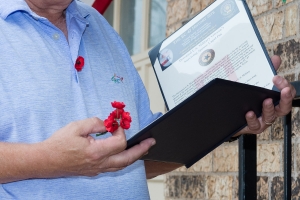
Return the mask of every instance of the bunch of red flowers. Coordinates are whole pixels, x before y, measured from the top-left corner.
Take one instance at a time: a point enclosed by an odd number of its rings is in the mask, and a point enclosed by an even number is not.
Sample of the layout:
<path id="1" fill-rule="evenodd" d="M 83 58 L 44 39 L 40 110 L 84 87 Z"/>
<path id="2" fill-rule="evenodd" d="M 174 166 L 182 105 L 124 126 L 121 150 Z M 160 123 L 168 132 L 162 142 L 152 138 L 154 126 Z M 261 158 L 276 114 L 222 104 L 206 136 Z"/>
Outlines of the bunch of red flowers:
<path id="1" fill-rule="evenodd" d="M 104 124 L 106 128 L 107 131 L 112 133 L 116 130 L 117 130 L 119 126 L 123 128 L 124 129 L 128 129 L 130 128 L 131 118 L 130 113 L 124 111 L 125 104 L 122 102 L 117 102 L 115 101 L 111 103 L 113 108 L 115 108 L 116 109 L 112 112 L 110 114 L 106 120 L 104 120 Z"/>

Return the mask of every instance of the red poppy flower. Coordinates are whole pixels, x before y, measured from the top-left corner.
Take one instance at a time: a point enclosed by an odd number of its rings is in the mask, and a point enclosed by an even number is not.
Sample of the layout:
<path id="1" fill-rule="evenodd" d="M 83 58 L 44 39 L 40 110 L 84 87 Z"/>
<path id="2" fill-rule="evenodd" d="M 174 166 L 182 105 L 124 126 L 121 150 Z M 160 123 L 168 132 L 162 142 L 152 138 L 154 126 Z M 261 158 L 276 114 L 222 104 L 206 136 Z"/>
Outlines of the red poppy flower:
<path id="1" fill-rule="evenodd" d="M 125 120 L 121 120 L 120 122 L 120 126 L 124 129 L 129 129 L 130 127 L 130 122 Z"/>
<path id="2" fill-rule="evenodd" d="M 122 109 L 115 109 L 113 112 L 116 119 L 120 119 L 122 115 L 124 112 L 124 110 Z"/>
<path id="3" fill-rule="evenodd" d="M 122 120 L 125 120 L 131 122 L 131 117 L 129 112 L 123 112 L 122 115 Z"/>
<path id="4" fill-rule="evenodd" d="M 114 119 L 112 115 L 110 115 L 105 121 L 104 119 L 104 124 L 106 128 L 107 131 L 112 133 L 117 130 L 119 126 L 118 122 Z"/>
<path id="5" fill-rule="evenodd" d="M 80 56 L 76 59 L 75 65 L 75 69 L 79 72 L 83 69 L 84 65 L 84 58 Z"/>
<path id="6" fill-rule="evenodd" d="M 123 112 L 120 122 L 120 126 L 124 129 L 128 129 L 130 128 L 131 118 L 130 113 L 128 112 Z"/>
<path id="7" fill-rule="evenodd" d="M 116 108 L 113 112 L 112 111 L 106 120 L 104 120 L 104 124 L 106 128 L 107 131 L 112 133 L 117 130 L 120 125 L 123 129 L 128 129 L 130 128 L 130 124 L 132 120 L 129 112 L 125 112 L 123 108 L 125 107 L 125 104 L 122 102 L 117 102 L 115 101 L 111 103 L 114 108 Z M 97 136 L 100 135 L 104 134 L 102 132 L 101 134 L 97 134 Z"/>
<path id="8" fill-rule="evenodd" d="M 126 106 L 125 105 L 123 102 L 117 102 L 115 101 L 111 103 L 113 108 L 122 109 Z"/>

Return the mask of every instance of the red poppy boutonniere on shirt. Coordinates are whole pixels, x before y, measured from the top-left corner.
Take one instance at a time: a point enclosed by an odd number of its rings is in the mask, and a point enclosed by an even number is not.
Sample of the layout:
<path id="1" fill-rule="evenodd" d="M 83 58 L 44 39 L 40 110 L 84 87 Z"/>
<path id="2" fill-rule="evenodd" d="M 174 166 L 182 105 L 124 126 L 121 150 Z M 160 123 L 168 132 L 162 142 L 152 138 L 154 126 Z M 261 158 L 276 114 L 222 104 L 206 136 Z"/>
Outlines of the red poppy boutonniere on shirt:
<path id="1" fill-rule="evenodd" d="M 98 136 L 102 135 L 108 132 L 112 133 L 118 129 L 118 127 L 120 127 L 127 130 L 128 129 L 130 128 L 131 118 L 130 113 L 125 111 L 124 109 L 125 105 L 123 102 L 117 102 L 115 101 L 111 103 L 112 107 L 116 109 L 112 112 L 110 114 L 107 119 L 104 120 L 104 124 L 107 132 L 102 133 L 95 135 Z"/>
<path id="2" fill-rule="evenodd" d="M 81 56 L 79 56 L 76 60 L 75 65 L 75 69 L 79 72 L 83 69 L 84 65 L 84 58 Z"/>

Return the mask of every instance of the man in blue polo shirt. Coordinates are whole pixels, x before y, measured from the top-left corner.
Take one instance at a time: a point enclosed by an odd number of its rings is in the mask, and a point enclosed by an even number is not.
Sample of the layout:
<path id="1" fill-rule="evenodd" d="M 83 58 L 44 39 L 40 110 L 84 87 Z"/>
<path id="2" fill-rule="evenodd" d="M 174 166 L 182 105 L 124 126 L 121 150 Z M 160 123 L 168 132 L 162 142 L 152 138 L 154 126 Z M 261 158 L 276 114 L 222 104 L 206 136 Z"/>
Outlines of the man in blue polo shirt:
<path id="1" fill-rule="evenodd" d="M 120 38 L 100 14 L 90 7 L 76 0 L 0 0 L 0 104 L 0 199 L 138 199 L 149 199 L 146 178 L 167 172 L 179 166 L 170 164 L 137 161 L 156 141 L 149 139 L 126 151 L 126 139 L 157 118 L 160 114 L 151 114 L 147 94 L 142 83 Z M 291 103 L 296 90 L 282 77 L 274 77 L 275 85 L 281 90 L 282 100 L 275 109 L 270 99 L 265 100 L 263 107 L 263 118 L 257 119 L 252 111 L 246 114 L 248 126 L 239 133 L 260 133 L 277 117 L 287 114 L 291 109 Z M 120 128 L 111 135 L 107 134 L 99 139 L 95 139 L 94 133 L 106 131 L 102 119 L 106 118 L 112 110 L 111 104 L 114 100 L 126 103 L 126 111 L 130 112 L 132 119 L 131 128 L 125 132 Z M 78 56 L 85 60 L 81 70 L 75 67 Z M 277 68 L 280 62 L 279 57 L 273 57 L 274 64 Z"/>

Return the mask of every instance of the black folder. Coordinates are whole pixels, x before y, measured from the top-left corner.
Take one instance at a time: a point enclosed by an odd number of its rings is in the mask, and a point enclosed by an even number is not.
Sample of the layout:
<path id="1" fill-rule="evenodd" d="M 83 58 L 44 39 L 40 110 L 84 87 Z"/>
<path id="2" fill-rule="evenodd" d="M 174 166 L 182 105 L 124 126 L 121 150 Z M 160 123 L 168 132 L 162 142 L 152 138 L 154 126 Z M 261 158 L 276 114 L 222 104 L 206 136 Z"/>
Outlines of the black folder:
<path id="1" fill-rule="evenodd" d="M 276 91 L 266 89 L 259 87 L 230 81 L 221 79 L 214 79 L 194 94 L 172 109 L 155 121 L 146 127 L 127 141 L 127 149 L 139 143 L 143 140 L 151 137 L 156 139 L 156 145 L 152 147 L 147 155 L 141 158 L 144 160 L 148 160 L 183 164 L 188 168 L 222 143 L 229 140 L 235 134 L 246 126 L 245 114 L 249 111 L 254 111 L 257 116 L 261 115 L 263 101 L 268 98 L 272 98 L 275 105 L 280 101 L 280 93 Z"/>
<path id="2" fill-rule="evenodd" d="M 127 141 L 128 148 L 140 143 L 144 139 L 152 137 L 156 139 L 156 145 L 152 147 L 147 155 L 141 159 L 165 162 L 179 163 L 189 167 L 224 142 L 228 140 L 247 125 L 245 116 L 248 111 L 254 111 L 258 118 L 261 114 L 263 101 L 268 98 L 272 98 L 275 105 L 280 101 L 280 93 L 275 87 L 271 90 L 252 85 L 229 81 L 217 78 L 211 81 L 192 95 L 179 104 L 172 108 L 165 114 L 142 130 Z M 250 11 L 245 0 L 238 1 L 244 5 L 244 9 L 236 5 L 237 0 L 233 1 L 229 0 L 223 0 L 214 11 L 208 11 L 208 15 L 212 16 L 219 13 L 222 17 L 210 22 L 214 25 L 217 26 L 221 19 L 225 23 L 240 12 L 245 12 L 248 16 L 254 32 L 261 47 L 264 56 L 271 69 L 271 73 L 277 75 L 273 66 Z M 171 48 L 173 53 L 169 61 L 172 67 L 173 63 L 181 56 L 182 46 L 176 46 L 177 43 L 165 43 L 168 38 L 154 47 L 149 53 L 149 57 L 158 81 L 167 109 L 169 109 L 167 101 L 165 97 L 159 77 L 154 64 L 159 62 L 160 66 L 157 70 L 162 70 L 161 65 L 159 61 L 160 51 L 166 48 Z M 201 28 L 206 22 L 207 18 L 203 18 L 197 20 L 201 24 L 191 31 L 186 31 L 187 35 L 181 38 L 180 41 L 189 41 L 187 36 L 194 33 L 197 28 Z M 205 36 L 205 34 L 196 38 L 196 41 L 186 42 L 191 45 L 200 44 L 198 40 Z M 228 7 L 230 12 L 224 13 Z M 162 67 L 168 68 L 167 65 Z M 171 38 L 172 42 L 175 39 Z"/>

